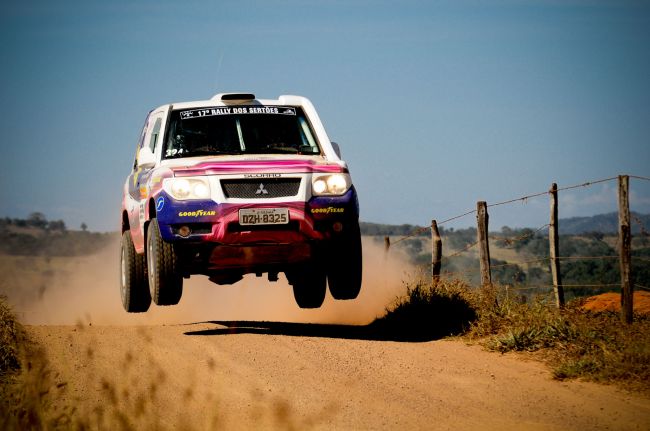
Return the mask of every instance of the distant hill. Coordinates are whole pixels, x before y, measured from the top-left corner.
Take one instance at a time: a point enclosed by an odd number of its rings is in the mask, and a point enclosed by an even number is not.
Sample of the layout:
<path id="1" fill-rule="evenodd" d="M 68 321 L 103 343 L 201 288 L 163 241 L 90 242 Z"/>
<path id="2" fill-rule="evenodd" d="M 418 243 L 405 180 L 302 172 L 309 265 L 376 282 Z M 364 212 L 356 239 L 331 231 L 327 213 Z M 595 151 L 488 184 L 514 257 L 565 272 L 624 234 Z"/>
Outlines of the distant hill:
<path id="1" fill-rule="evenodd" d="M 73 230 L 68 230 L 63 220 L 48 221 L 42 213 L 33 213 L 26 219 L 20 219 L 0 218 L 0 255 L 37 256 L 81 256 L 93 253 L 106 246 L 117 235 L 113 233 L 101 233 Z"/>
<path id="2" fill-rule="evenodd" d="M 419 229 L 422 229 L 419 226 L 407 224 L 399 225 L 382 224 L 360 221 L 360 227 L 362 235 L 375 236 L 406 236 Z M 427 231 L 423 232 L 423 236 L 428 236 L 431 234 Z"/>
<path id="3" fill-rule="evenodd" d="M 618 212 L 614 212 L 606 214 L 602 214 L 589 217 L 576 217 L 560 219 L 559 224 L 559 230 L 560 234 L 570 235 L 581 234 L 588 232 L 598 232 L 606 234 L 616 234 L 618 231 Z M 642 225 L 644 230 L 650 233 L 650 214 L 642 214 L 631 212 L 632 234 L 638 234 L 642 232 Z"/>
<path id="4" fill-rule="evenodd" d="M 618 230 L 618 212 L 607 213 L 588 217 L 581 217 L 561 218 L 559 222 L 559 230 L 561 235 L 577 235 L 579 234 L 597 232 L 605 234 L 617 234 Z M 421 236 L 430 236 L 429 230 L 419 226 L 406 224 L 400 225 L 381 224 L 366 222 L 360 222 L 362 235 L 401 236 L 406 236 L 422 228 Z M 632 233 L 636 235 L 642 233 L 642 225 L 645 232 L 650 233 L 650 214 L 640 214 L 632 211 L 631 215 L 632 229 Z M 441 227 L 441 234 L 445 229 Z"/>
<path id="5" fill-rule="evenodd" d="M 99 233 L 84 231 L 68 230 L 62 220 L 48 221 L 42 213 L 33 213 L 26 219 L 0 218 L 0 254 L 60 256 L 84 255 L 95 251 L 106 245 L 110 239 L 115 237 L 115 233 Z M 609 213 L 586 217 L 576 217 L 560 219 L 559 228 L 561 235 L 578 235 L 597 232 L 607 235 L 616 235 L 618 230 L 618 213 Z M 430 229 L 426 227 L 408 224 L 396 225 L 360 222 L 362 235 L 401 237 L 413 234 L 417 237 L 424 238 L 430 237 Z M 441 226 L 440 231 L 443 236 L 459 247 L 475 241 L 476 233 L 475 227 L 460 229 L 446 229 Z M 650 233 L 650 214 L 641 214 L 632 212 L 632 233 L 637 236 L 643 232 Z M 505 227 L 500 231 L 507 236 L 516 236 L 527 233 L 530 229 L 510 229 Z M 548 232 L 543 230 L 536 234 L 544 237 Z"/>

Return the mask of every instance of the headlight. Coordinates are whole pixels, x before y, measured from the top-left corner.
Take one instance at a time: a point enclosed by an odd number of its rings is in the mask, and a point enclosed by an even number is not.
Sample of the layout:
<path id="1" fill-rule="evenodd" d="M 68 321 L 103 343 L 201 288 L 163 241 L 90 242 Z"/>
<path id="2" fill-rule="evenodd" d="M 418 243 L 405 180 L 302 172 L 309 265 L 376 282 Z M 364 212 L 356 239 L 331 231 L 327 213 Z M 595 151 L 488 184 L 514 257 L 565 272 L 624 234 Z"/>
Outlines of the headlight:
<path id="1" fill-rule="evenodd" d="M 178 200 L 192 200 L 209 199 L 211 194 L 208 180 L 205 178 L 196 177 L 194 178 L 169 178 L 164 180 L 163 189 L 173 197 Z"/>
<path id="2" fill-rule="evenodd" d="M 314 196 L 323 196 L 332 195 L 339 196 L 344 194 L 349 190 L 351 183 L 349 175 L 345 174 L 332 174 L 328 175 L 324 175 L 314 176 L 312 180 L 312 191 Z"/>

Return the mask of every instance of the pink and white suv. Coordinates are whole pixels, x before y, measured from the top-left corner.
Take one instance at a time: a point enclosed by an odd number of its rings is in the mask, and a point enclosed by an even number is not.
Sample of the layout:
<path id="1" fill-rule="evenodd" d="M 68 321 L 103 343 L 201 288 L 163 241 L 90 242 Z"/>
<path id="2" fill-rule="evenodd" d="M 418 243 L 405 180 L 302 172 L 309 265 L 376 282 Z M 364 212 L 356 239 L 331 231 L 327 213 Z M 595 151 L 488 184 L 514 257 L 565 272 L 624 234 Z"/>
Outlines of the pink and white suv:
<path id="1" fill-rule="evenodd" d="M 183 279 L 195 274 L 205 274 L 216 284 L 234 284 L 248 273 L 267 274 L 269 281 L 276 281 L 282 271 L 292 286 L 296 302 L 302 308 L 319 308 L 324 301 L 327 284 L 334 299 L 355 299 L 360 291 L 362 266 L 358 200 L 346 163 L 341 160 L 338 146 L 330 141 L 311 102 L 305 97 L 284 95 L 275 100 L 257 99 L 253 94 L 217 94 L 209 100 L 169 104 L 154 109 L 147 117 L 139 142 L 133 168 L 124 185 L 122 205 L 121 296 L 124 309 L 129 312 L 147 312 L 152 299 L 158 305 L 177 305 L 182 295 Z"/>

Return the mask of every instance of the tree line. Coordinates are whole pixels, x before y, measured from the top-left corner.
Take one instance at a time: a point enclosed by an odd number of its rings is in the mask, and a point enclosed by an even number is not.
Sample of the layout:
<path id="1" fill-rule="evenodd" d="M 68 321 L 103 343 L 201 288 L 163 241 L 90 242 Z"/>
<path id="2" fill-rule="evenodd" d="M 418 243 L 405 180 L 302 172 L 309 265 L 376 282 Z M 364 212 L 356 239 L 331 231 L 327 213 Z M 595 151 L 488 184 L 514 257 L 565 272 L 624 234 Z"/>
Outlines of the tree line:
<path id="1" fill-rule="evenodd" d="M 537 232 L 529 228 L 516 229 L 505 226 L 499 231 L 490 233 L 492 280 L 501 284 L 519 287 L 534 286 L 546 287 L 551 285 L 549 261 L 543 261 L 549 257 L 549 240 L 546 230 Z M 570 285 L 604 285 L 620 283 L 620 272 L 617 245 L 617 235 L 594 231 L 570 235 L 560 235 L 560 256 L 572 258 L 583 257 L 595 257 L 591 259 L 566 259 L 561 261 L 561 272 L 563 284 Z M 443 242 L 443 257 L 442 272 L 454 273 L 476 285 L 480 284 L 479 263 L 477 257 L 472 253 L 473 247 L 467 252 L 445 259 L 445 257 L 471 246 L 477 241 L 477 232 L 475 227 L 462 229 L 439 229 Z M 641 229 L 632 239 L 632 274 L 634 284 L 650 287 L 650 235 Z M 406 252 L 412 263 L 428 268 L 431 263 L 430 234 L 429 229 L 423 229 L 422 233 L 399 242 L 396 246 Z M 374 239 L 379 243 L 383 243 L 383 236 L 393 236 L 398 239 L 407 227 L 384 225 L 366 226 L 365 233 L 380 232 Z M 567 299 L 609 291 L 616 291 L 617 287 L 605 286 L 603 287 L 572 287 L 565 292 Z M 523 262 L 540 258 L 541 262 L 526 264 L 508 264 L 512 262 Z M 499 259 L 493 256 L 512 256 L 514 251 L 514 257 L 507 260 Z M 417 226 L 407 232 L 411 233 L 416 230 Z"/>
<path id="2" fill-rule="evenodd" d="M 86 223 L 82 223 L 81 231 L 69 230 L 63 220 L 48 220 L 44 213 L 34 212 L 24 219 L 18 218 L 0 218 L 0 254 L 13 255 L 36 256 L 77 256 L 91 254 L 106 246 L 113 234 L 88 232 Z"/>

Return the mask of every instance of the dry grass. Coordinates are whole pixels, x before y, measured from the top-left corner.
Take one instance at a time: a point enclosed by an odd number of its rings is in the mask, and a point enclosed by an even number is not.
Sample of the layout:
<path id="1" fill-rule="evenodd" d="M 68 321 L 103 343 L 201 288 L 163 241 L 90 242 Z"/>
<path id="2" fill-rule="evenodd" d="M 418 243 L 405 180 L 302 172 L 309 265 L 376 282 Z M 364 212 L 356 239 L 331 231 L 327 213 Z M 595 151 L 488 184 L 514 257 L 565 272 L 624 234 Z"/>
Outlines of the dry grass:
<path id="1" fill-rule="evenodd" d="M 388 311 L 382 321 L 411 320 L 417 315 L 417 323 L 426 325 L 437 324 L 442 325 L 432 331 L 452 335 L 460 334 L 466 341 L 479 343 L 489 350 L 500 352 L 535 352 L 537 358 L 549 364 L 556 379 L 580 378 L 603 383 L 615 383 L 627 389 L 650 393 L 650 318 L 645 315 L 636 314 L 632 325 L 622 323 L 618 313 L 610 312 L 593 313 L 582 308 L 584 300 L 570 302 L 564 310 L 558 311 L 549 297 L 539 297 L 528 303 L 508 295 L 504 288 L 497 286 L 487 289 L 475 289 L 459 280 L 443 280 L 436 283 L 418 281 L 409 285 L 407 296 L 398 299 Z"/>
<path id="2" fill-rule="evenodd" d="M 186 386 L 178 387 L 164 366 L 147 353 L 147 344 L 153 341 L 144 333 L 141 337 L 138 352 L 129 350 L 114 364 L 113 371 L 108 375 L 100 362 L 104 360 L 94 346 L 90 345 L 84 352 L 83 369 L 76 372 L 84 373 L 84 389 L 93 393 L 92 399 L 80 398 L 74 394 L 79 388 L 54 371 L 43 348 L 29 340 L 25 331 L 12 313 L 4 298 L 0 296 L 0 335 L 2 343 L 3 362 L 9 365 L 0 376 L 0 430 L 131 430 L 168 430 L 221 429 L 233 413 L 220 409 L 218 387 L 200 392 L 200 382 L 189 379 Z M 255 416 L 249 418 L 257 429 L 311 429 L 327 414 L 331 406 L 325 406 L 321 414 L 305 417 L 299 416 L 286 400 L 263 393 L 252 395 Z M 190 417 L 185 406 L 198 404 L 205 405 L 205 412 L 199 417 Z M 211 359 L 207 367 L 212 370 L 218 365 Z M 75 329 L 82 332 L 85 326 L 80 323 Z"/>
<path id="3" fill-rule="evenodd" d="M 53 402 L 65 391 L 66 383 L 57 381 L 57 376 L 53 374 L 49 367 L 43 351 L 28 341 L 24 329 L 16 319 L 6 301 L 6 297 L 0 297 L 0 348 L 2 367 L 0 378 L 0 392 L 2 396 L 0 403 L 0 429 L 14 430 L 33 429 L 39 430 L 46 429 L 66 429 L 70 427 L 74 410 L 70 406 L 60 409 Z"/>
<path id="4" fill-rule="evenodd" d="M 0 375 L 19 369 L 18 347 L 22 338 L 24 338 L 24 332 L 21 326 L 15 319 L 11 309 L 7 304 L 5 297 L 0 297 Z"/>

